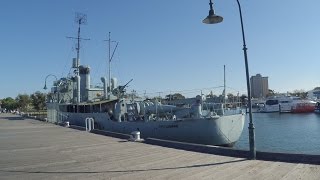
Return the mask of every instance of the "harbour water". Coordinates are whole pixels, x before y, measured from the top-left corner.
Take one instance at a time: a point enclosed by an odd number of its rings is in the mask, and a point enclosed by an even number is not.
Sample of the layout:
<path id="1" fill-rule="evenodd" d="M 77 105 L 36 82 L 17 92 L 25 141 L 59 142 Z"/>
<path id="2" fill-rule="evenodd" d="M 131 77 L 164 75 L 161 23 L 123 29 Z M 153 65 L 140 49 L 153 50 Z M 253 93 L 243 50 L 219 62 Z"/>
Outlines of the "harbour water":
<path id="1" fill-rule="evenodd" d="M 294 153 L 309 154 L 315 154 L 320 155 L 320 115 L 313 113 L 300 114 L 282 113 L 253 113 L 253 118 L 255 129 L 255 135 L 256 149 L 257 151 L 276 152 Z M 239 140 L 234 147 L 236 149 L 249 149 L 248 130 L 248 125 L 249 119 L 247 113 L 246 119 L 245 126 L 242 134 Z"/>

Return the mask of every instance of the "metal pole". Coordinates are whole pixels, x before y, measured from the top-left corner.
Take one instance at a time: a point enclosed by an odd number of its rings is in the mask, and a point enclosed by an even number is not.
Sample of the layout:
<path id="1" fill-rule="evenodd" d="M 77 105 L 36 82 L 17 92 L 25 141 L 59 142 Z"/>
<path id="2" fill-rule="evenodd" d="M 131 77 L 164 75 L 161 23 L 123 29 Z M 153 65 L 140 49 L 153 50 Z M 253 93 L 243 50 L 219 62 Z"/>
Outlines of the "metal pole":
<path id="1" fill-rule="evenodd" d="M 108 82 L 108 87 L 109 85 L 108 92 L 108 99 L 110 99 L 111 91 L 111 59 L 110 54 L 111 42 L 111 38 L 110 36 L 111 32 L 109 32 L 108 47 L 109 52 L 108 53 L 108 62 L 109 66 L 108 69 L 109 67 Z"/>
<path id="2" fill-rule="evenodd" d="M 249 71 L 247 55 L 247 49 L 245 39 L 245 35 L 244 31 L 242 15 L 241 6 L 239 0 L 237 0 L 238 5 L 239 9 L 241 25 L 242 34 L 243 42 L 243 47 L 245 63 L 246 75 L 247 86 L 248 98 L 249 117 L 249 126 L 248 128 L 249 132 L 249 136 L 250 154 L 250 159 L 256 159 L 256 154 L 255 141 L 255 137 L 254 128 L 255 130 L 253 123 L 252 112 L 251 93 L 251 89 L 249 75 Z"/>
<path id="3" fill-rule="evenodd" d="M 226 90 L 226 83 L 225 70 L 225 64 L 224 66 L 224 92 L 223 96 L 225 97 L 223 97 L 224 103 L 223 101 L 224 105 L 224 108 L 228 107 L 226 105 L 226 95 L 227 97 Z"/>
<path id="4" fill-rule="evenodd" d="M 80 18 L 78 21 L 79 25 L 78 28 L 77 45 L 77 49 L 76 47 L 77 53 L 77 65 L 76 69 L 77 83 L 77 92 L 76 90 L 77 96 L 77 102 L 76 100 L 77 106 L 80 102 L 81 91 L 80 88 L 81 88 L 80 85 L 80 71 L 79 73 L 80 69 L 79 70 L 80 62 L 80 34 L 81 24 L 82 19 Z M 79 107 L 78 109 L 77 107 L 77 113 L 78 111 Z"/>

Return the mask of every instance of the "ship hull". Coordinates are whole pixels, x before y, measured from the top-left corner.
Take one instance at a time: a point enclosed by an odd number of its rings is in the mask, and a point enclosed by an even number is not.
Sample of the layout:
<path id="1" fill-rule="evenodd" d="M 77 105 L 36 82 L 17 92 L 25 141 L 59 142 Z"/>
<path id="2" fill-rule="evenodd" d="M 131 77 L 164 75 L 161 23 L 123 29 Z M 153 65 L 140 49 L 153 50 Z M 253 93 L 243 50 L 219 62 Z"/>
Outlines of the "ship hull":
<path id="1" fill-rule="evenodd" d="M 213 145 L 232 146 L 239 138 L 242 132 L 244 124 L 245 115 L 241 114 L 222 116 L 218 116 L 207 118 L 194 118 L 179 120 L 153 121 L 127 121 L 119 122 L 111 120 L 106 113 L 66 113 L 60 112 L 58 118 L 64 118 L 58 121 L 68 121 L 71 125 L 75 125 L 85 127 L 85 119 L 89 117 L 94 119 L 95 128 L 102 130 L 128 134 L 134 131 L 140 131 L 142 138 L 149 138 L 147 137 L 185 142 L 200 144 Z"/>

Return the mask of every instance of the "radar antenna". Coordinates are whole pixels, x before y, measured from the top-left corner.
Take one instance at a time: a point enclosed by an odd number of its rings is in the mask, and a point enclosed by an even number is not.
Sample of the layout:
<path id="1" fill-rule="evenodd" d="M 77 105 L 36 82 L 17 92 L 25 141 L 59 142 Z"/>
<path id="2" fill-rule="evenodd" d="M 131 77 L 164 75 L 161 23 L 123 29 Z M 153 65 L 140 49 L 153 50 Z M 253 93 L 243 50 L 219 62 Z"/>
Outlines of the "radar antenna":
<path id="1" fill-rule="evenodd" d="M 78 30 L 77 37 L 68 37 L 66 38 L 73 39 L 77 40 L 76 48 L 77 54 L 77 69 L 76 74 L 79 75 L 80 56 L 80 51 L 81 45 L 80 47 L 81 40 L 91 40 L 87 38 L 81 38 L 80 34 L 81 30 L 81 25 L 86 25 L 87 23 L 87 18 L 86 14 L 80 13 L 76 13 L 75 17 L 75 21 L 78 25 Z"/>

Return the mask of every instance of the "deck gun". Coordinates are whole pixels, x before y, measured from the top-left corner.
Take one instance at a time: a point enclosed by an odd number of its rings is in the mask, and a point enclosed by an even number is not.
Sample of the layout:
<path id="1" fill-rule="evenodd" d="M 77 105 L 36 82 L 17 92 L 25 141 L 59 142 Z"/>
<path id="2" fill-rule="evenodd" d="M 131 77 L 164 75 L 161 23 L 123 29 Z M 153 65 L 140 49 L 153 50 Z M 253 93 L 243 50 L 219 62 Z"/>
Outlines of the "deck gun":
<path id="1" fill-rule="evenodd" d="M 122 86 L 118 86 L 118 88 L 114 89 L 114 92 L 113 92 L 115 95 L 119 95 L 124 93 L 125 91 L 125 89 L 132 80 L 133 82 L 133 79 L 132 79 L 124 85 Z"/>

